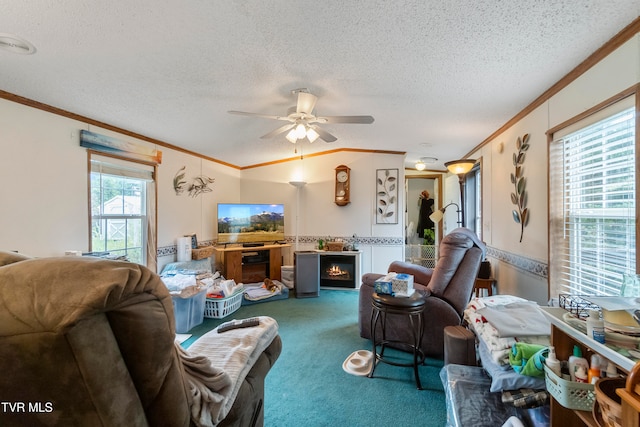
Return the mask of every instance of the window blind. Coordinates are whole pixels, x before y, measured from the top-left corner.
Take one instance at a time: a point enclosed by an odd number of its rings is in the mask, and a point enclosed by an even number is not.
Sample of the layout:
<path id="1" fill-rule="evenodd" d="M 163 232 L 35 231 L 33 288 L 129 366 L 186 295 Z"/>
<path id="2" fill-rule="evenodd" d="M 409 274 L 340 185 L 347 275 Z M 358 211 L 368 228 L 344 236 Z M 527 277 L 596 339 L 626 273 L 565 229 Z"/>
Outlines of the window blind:
<path id="1" fill-rule="evenodd" d="M 550 223 L 550 261 L 549 272 L 552 297 L 563 292 L 579 295 L 619 295 L 623 273 L 635 272 L 636 246 L 635 224 L 636 220 L 635 137 L 635 107 L 627 107 L 628 101 L 599 112 L 599 117 L 586 119 L 568 132 L 556 132 L 549 153 Z"/>
<path id="2" fill-rule="evenodd" d="M 114 176 L 119 176 L 150 181 L 154 179 L 154 168 L 150 165 L 128 161 L 92 154 L 91 157 L 91 172 L 106 174 Z"/>

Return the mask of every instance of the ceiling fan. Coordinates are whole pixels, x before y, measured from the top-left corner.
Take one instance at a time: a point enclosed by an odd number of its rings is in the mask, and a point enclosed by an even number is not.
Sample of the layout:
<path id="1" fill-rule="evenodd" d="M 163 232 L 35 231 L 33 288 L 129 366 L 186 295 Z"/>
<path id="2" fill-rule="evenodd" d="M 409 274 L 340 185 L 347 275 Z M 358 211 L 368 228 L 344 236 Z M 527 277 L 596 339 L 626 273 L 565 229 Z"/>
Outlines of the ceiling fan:
<path id="1" fill-rule="evenodd" d="M 229 113 L 233 114 L 257 117 L 290 122 L 260 137 L 262 139 L 266 139 L 274 137 L 283 133 L 287 132 L 286 139 L 295 144 L 299 139 L 307 138 L 311 142 L 315 141 L 318 137 L 326 142 L 332 142 L 337 140 L 337 138 L 319 126 L 319 124 L 332 123 L 344 123 L 367 124 L 373 123 L 374 119 L 372 116 L 316 116 L 314 112 L 317 97 L 309 92 L 306 88 L 301 88 L 290 91 L 297 96 L 297 105 L 289 108 L 286 116 L 269 115 L 231 110 Z"/>

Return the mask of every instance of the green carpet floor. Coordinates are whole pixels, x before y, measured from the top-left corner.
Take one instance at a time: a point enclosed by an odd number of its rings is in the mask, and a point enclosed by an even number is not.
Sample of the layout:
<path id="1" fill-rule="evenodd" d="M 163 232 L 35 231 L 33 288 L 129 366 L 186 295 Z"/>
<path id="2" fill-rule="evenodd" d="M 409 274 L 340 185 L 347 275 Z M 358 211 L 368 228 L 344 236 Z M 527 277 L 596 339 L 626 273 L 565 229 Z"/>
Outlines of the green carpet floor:
<path id="1" fill-rule="evenodd" d="M 342 363 L 354 351 L 361 349 L 371 350 L 370 341 L 360 338 L 358 331 L 358 292 L 351 290 L 322 290 L 318 298 L 294 298 L 245 306 L 224 319 L 205 319 L 204 323 L 189 331 L 194 336 L 182 344 L 187 347 L 199 336 L 225 321 L 260 315 L 270 316 L 277 320 L 283 344 L 282 354 L 266 378 L 265 393 L 265 427 L 294 426 L 444 426 L 446 422 L 445 394 L 438 373 L 443 365 L 441 360 L 427 359 L 425 366 L 420 367 L 420 376 L 424 390 L 416 390 L 412 368 L 378 364 L 374 378 L 354 376 L 343 371 Z"/>

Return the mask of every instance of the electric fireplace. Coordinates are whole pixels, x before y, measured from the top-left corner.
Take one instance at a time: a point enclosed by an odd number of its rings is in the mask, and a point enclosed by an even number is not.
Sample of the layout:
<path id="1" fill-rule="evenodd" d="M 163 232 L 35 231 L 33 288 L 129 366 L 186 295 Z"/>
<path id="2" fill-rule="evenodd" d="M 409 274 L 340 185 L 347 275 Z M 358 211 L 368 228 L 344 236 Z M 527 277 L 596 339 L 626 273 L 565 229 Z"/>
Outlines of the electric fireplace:
<path id="1" fill-rule="evenodd" d="M 356 272 L 356 257 L 344 255 L 325 255 L 320 257 L 320 286 L 327 287 L 356 288 L 357 281 Z"/>

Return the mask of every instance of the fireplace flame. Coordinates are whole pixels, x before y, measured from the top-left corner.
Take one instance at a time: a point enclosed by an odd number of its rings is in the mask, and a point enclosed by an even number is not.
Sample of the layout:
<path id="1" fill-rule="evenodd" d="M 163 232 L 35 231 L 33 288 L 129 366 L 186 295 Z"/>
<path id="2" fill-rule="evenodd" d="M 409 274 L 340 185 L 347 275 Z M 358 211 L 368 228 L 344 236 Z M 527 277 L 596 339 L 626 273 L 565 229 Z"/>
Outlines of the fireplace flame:
<path id="1" fill-rule="evenodd" d="M 340 268 L 340 266 L 336 265 L 332 265 L 328 270 L 327 272 L 329 276 L 344 276 L 349 274 L 348 271 L 345 271 Z"/>

